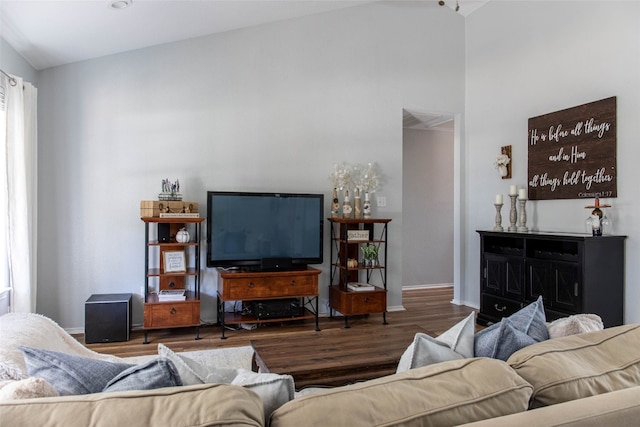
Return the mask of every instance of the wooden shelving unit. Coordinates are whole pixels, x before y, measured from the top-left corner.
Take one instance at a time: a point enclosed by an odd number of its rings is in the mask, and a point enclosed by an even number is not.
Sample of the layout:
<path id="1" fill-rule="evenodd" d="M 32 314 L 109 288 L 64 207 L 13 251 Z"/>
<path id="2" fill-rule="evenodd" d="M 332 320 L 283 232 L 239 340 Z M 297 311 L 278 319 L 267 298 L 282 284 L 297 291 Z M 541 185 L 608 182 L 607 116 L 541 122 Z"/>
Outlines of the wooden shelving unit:
<path id="1" fill-rule="evenodd" d="M 328 218 L 331 228 L 331 243 L 330 247 L 331 271 L 329 293 L 330 317 L 334 315 L 334 310 L 343 314 L 345 321 L 345 328 L 349 328 L 348 316 L 376 313 L 383 313 L 383 323 L 387 324 L 386 316 L 387 300 L 387 268 L 388 224 L 392 219 L 378 219 L 380 218 L 360 219 Z M 359 249 L 364 245 L 376 245 L 379 251 L 378 264 L 371 266 L 365 266 Z M 369 291 L 350 291 L 347 286 L 350 282 L 373 284 L 376 289 Z M 354 230 L 368 231 L 369 239 L 349 239 L 349 232 Z M 349 266 L 349 259 L 358 261 L 357 266 Z"/>
<path id="2" fill-rule="evenodd" d="M 145 268 L 144 307 L 144 344 L 148 343 L 148 330 L 184 327 L 196 327 L 196 339 L 200 339 L 199 333 L 200 319 L 200 248 L 201 228 L 204 218 L 168 218 L 147 217 L 141 218 L 145 225 Z M 173 272 L 165 272 L 163 254 L 168 251 L 185 251 L 185 271 Z M 157 292 L 162 290 L 185 290 L 186 299 L 178 301 L 159 301 Z M 185 228 L 190 234 L 190 241 L 183 243 L 177 242 L 175 236 L 181 228 Z M 159 241 L 160 227 L 169 231 L 164 241 Z"/>

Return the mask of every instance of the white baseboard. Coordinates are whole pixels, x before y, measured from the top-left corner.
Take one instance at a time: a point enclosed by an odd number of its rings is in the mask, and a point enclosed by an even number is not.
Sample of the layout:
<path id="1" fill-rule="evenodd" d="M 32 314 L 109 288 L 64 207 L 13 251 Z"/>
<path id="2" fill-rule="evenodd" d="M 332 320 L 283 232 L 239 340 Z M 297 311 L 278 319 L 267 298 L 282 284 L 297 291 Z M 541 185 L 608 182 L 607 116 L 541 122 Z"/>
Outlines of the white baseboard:
<path id="1" fill-rule="evenodd" d="M 462 305 L 473 308 L 474 309 L 478 310 L 481 308 L 475 303 L 471 303 L 467 301 L 456 300 L 452 300 L 452 303 L 458 305 Z"/>
<path id="2" fill-rule="evenodd" d="M 410 290 L 427 289 L 440 288 L 444 288 L 453 287 L 453 283 L 444 283 L 440 284 L 432 284 L 410 285 L 406 285 L 402 286 L 402 290 Z"/>

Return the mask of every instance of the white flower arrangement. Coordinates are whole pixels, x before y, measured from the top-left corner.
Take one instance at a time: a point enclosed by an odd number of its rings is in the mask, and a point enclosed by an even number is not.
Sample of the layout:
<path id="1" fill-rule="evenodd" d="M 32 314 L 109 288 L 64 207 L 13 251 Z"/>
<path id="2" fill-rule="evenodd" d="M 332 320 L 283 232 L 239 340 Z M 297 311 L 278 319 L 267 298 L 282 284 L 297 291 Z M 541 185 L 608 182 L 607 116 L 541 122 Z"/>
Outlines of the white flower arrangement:
<path id="1" fill-rule="evenodd" d="M 341 190 L 345 188 L 348 188 L 351 180 L 351 174 L 352 166 L 347 163 L 343 163 L 339 164 L 334 164 L 333 172 L 329 175 L 329 179 L 331 182 L 334 188 Z"/>
<path id="2" fill-rule="evenodd" d="M 380 188 L 384 180 L 383 176 L 378 165 L 374 163 L 350 165 L 349 163 L 344 162 L 340 164 L 335 164 L 332 173 L 328 176 L 334 188 L 341 190 L 350 188 L 355 188 L 365 192 L 372 193 Z"/>
<path id="3" fill-rule="evenodd" d="M 495 168 L 498 169 L 502 166 L 506 166 L 510 163 L 510 159 L 508 155 L 506 154 L 501 154 L 496 157 L 496 159 L 494 163 Z"/>
<path id="4" fill-rule="evenodd" d="M 365 192 L 374 193 L 382 184 L 383 178 L 381 173 L 377 164 L 368 163 L 367 165 L 357 165 L 353 167 L 354 186 Z"/>

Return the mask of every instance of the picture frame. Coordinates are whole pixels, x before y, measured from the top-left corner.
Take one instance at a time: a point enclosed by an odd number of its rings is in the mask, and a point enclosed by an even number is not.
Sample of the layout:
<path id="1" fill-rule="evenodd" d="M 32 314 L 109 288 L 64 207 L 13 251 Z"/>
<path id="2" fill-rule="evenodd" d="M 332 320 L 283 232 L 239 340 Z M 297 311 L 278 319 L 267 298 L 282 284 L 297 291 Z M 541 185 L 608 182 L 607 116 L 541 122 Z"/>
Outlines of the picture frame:
<path id="1" fill-rule="evenodd" d="M 186 272 L 186 262 L 185 251 L 163 251 L 163 259 L 164 273 Z"/>

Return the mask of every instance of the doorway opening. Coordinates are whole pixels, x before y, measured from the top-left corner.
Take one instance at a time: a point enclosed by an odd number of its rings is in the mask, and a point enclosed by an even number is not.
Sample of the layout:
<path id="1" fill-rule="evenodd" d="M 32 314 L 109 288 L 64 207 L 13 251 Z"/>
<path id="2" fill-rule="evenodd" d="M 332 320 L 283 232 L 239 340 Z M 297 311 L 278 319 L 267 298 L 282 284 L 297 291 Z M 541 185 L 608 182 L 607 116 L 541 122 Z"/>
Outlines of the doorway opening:
<path id="1" fill-rule="evenodd" d="M 456 118 L 455 114 L 432 113 L 403 109 L 403 200 L 402 265 L 403 289 L 454 285 L 454 302 L 459 292 L 455 285 L 459 267 L 459 249 L 455 239 L 459 234 L 459 203 L 455 202 L 459 190 L 456 163 Z"/>

